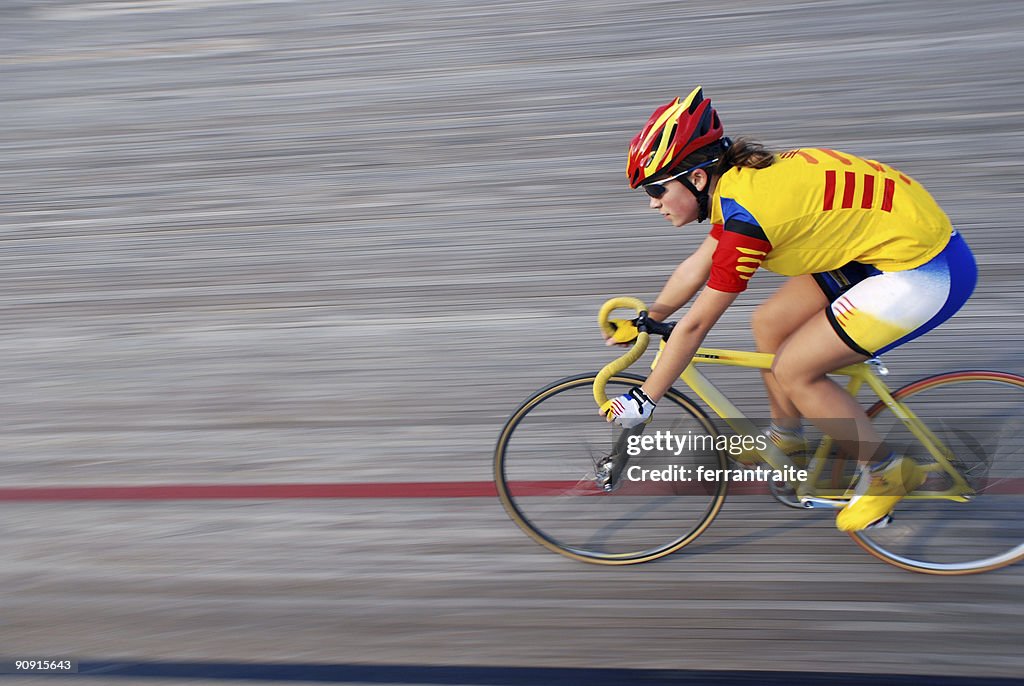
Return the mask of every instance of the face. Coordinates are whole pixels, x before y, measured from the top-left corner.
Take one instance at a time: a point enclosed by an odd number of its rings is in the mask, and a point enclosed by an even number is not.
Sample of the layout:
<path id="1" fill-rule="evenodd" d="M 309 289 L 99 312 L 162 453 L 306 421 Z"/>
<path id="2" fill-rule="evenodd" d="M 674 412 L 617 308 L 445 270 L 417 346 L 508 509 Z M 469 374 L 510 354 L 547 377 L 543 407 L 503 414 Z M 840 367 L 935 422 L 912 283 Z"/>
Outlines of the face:
<path id="1" fill-rule="evenodd" d="M 667 191 L 659 198 L 650 198 L 650 208 L 656 210 L 676 227 L 681 227 L 694 221 L 698 218 L 699 208 L 696 197 L 677 179 L 663 183 Z M 694 171 L 689 175 L 689 179 L 698 190 L 703 189 L 708 180 L 706 173 L 699 169 Z"/>

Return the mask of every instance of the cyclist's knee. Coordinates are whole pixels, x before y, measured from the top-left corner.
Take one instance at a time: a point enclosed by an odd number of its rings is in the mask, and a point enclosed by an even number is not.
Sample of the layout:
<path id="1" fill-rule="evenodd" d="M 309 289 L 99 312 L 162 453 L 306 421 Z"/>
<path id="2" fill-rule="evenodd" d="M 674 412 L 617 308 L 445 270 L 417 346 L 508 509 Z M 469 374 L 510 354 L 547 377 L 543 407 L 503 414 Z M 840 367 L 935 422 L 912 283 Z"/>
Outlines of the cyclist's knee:
<path id="1" fill-rule="evenodd" d="M 771 368 L 772 374 L 777 382 L 787 394 L 800 388 L 805 387 L 826 376 L 816 369 L 810 369 L 803 363 L 799 354 L 783 352 L 776 357 Z"/>
<path id="2" fill-rule="evenodd" d="M 771 366 L 770 371 L 776 381 L 783 390 L 787 390 L 789 377 L 788 375 L 789 371 L 788 365 L 781 354 L 776 356 Z"/>

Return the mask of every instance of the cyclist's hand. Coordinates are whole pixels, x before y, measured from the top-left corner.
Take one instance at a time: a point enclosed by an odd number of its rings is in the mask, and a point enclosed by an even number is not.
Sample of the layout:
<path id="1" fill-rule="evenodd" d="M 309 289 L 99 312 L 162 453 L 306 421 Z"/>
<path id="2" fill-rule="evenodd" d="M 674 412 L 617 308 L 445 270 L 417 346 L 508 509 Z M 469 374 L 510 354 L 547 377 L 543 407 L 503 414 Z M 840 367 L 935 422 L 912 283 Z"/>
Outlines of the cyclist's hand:
<path id="1" fill-rule="evenodd" d="M 636 324 L 636 320 L 613 319 L 608 321 L 614 331 L 613 335 L 609 337 L 605 336 L 606 345 L 610 346 L 629 347 L 635 342 L 639 334 Z"/>
<path id="2" fill-rule="evenodd" d="M 627 429 L 635 427 L 650 420 L 656 405 L 639 387 L 634 387 L 627 393 L 607 401 L 600 407 L 600 413 L 610 422 L 614 422 Z"/>

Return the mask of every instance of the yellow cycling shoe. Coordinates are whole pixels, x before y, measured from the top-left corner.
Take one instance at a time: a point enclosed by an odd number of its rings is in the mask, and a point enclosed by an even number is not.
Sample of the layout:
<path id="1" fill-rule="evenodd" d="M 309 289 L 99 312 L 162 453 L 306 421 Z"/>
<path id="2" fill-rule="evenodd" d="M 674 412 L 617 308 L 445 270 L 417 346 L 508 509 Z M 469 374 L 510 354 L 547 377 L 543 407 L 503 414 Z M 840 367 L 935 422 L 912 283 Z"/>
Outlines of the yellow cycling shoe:
<path id="1" fill-rule="evenodd" d="M 854 490 L 854 494 L 850 501 L 838 514 L 836 520 L 837 528 L 842 531 L 856 531 L 864 529 L 883 520 L 903 497 L 917 488 L 925 481 L 926 475 L 911 458 L 899 457 L 890 461 L 887 466 L 877 471 L 873 470 L 861 476 Z"/>

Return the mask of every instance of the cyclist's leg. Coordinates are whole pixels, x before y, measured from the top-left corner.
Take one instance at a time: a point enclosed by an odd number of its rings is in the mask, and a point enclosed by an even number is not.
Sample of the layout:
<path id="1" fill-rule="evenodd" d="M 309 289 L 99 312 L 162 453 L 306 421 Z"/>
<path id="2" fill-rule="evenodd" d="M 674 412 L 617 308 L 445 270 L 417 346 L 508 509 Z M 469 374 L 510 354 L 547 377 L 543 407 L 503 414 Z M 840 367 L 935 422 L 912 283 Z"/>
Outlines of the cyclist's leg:
<path id="1" fill-rule="evenodd" d="M 780 353 L 787 344 L 787 339 L 814 316 L 829 307 L 835 308 L 834 302 L 866 278 L 882 273 L 873 267 L 856 262 L 851 262 L 835 270 L 792 278 L 773 298 L 775 302 L 758 315 L 762 329 L 768 333 L 763 341 L 755 334 L 760 350 L 770 348 L 770 352 Z M 800 429 L 800 413 L 769 370 L 764 376 L 770 399 L 773 421 L 778 428 Z M 843 332 L 836 328 L 841 337 Z M 865 351 L 854 347 L 859 352 Z"/>
<path id="2" fill-rule="evenodd" d="M 777 353 L 787 339 L 814 315 L 821 312 L 829 302 L 811 274 L 789 278 L 768 300 L 756 308 L 751 321 L 752 330 L 758 352 Z M 800 427 L 800 413 L 784 393 L 770 370 L 763 370 L 762 375 L 770 403 L 771 418 L 778 426 L 793 429 Z"/>
<path id="3" fill-rule="evenodd" d="M 825 375 L 833 369 L 865 360 L 868 356 L 852 349 L 837 333 L 825 312 L 815 316 L 790 338 L 775 362 L 776 378 L 788 396 L 807 418 L 849 452 L 856 455 L 863 468 L 876 455 L 888 458 L 874 471 L 863 470 L 849 502 L 837 516 L 836 526 L 843 531 L 860 530 L 877 523 L 883 523 L 903 496 L 919 486 L 924 479 L 924 473 L 910 460 L 890 453 L 864 411 L 854 398 Z"/>
<path id="4" fill-rule="evenodd" d="M 973 290 L 976 280 L 976 269 L 969 248 L 955 231 L 946 248 L 935 258 L 921 267 L 900 272 L 876 272 L 851 284 L 825 310 L 814 316 L 786 340 L 776 357 L 773 373 L 783 392 L 802 414 L 838 441 L 865 463 L 879 451 L 881 441 L 859 404 L 840 387 L 825 376 L 830 371 L 865 359 L 920 336 L 947 319 L 963 305 Z"/>
<path id="5" fill-rule="evenodd" d="M 871 478 L 863 480 L 866 490 L 862 493 L 860 488 L 837 519 L 838 526 L 845 530 L 855 530 L 869 525 L 891 511 L 900 498 L 918 486 L 925 476 L 910 459 L 898 458 L 888 451 L 857 402 L 836 384 L 825 377 L 830 370 L 852 363 L 911 340 L 943 322 L 959 309 L 971 294 L 976 280 L 976 268 L 970 250 L 956 232 L 941 254 L 921 267 L 901 272 L 882 272 L 864 279 L 848 289 L 821 314 L 814 317 L 789 338 L 777 356 L 773 372 L 782 389 L 798 408 L 821 429 L 835 438 L 865 465 L 874 456 L 887 457 L 885 466 L 871 472 Z"/>
<path id="6" fill-rule="evenodd" d="M 859 403 L 840 386 L 825 375 L 838 368 L 866 360 L 868 356 L 852 349 L 835 331 L 826 313 L 822 311 L 813 316 L 797 331 L 789 337 L 776 357 L 772 372 L 781 390 L 798 411 L 822 431 L 831 436 L 862 462 L 868 461 L 881 444 L 881 440 Z"/>

